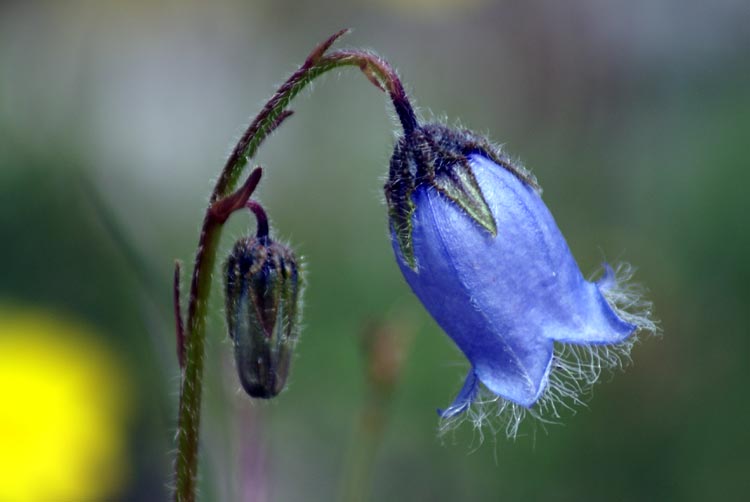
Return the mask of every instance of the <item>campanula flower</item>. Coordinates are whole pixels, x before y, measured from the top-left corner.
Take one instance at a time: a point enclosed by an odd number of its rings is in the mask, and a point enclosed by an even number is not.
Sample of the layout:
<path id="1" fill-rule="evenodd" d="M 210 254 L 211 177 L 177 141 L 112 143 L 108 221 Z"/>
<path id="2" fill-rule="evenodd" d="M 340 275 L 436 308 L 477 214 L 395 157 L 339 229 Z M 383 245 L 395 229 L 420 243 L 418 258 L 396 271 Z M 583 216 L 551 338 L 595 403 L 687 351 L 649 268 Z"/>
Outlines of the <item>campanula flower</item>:
<path id="1" fill-rule="evenodd" d="M 628 351 L 637 330 L 654 326 L 647 318 L 626 312 L 617 305 L 623 300 L 632 302 L 609 266 L 599 281 L 590 283 L 582 275 L 565 240 L 543 200 L 535 178 L 482 138 L 469 132 L 432 124 L 419 126 L 403 135 L 395 146 L 385 190 L 389 211 L 392 242 L 400 270 L 415 294 L 472 365 L 455 402 L 440 414 L 445 420 L 460 416 L 477 399 L 482 388 L 489 392 L 483 400 L 498 401 L 500 413 L 508 409 L 513 417 L 551 407 L 554 413 L 556 399 L 568 397 L 574 399 L 597 379 L 599 367 L 615 363 Z M 509 424 L 509 432 L 514 434 L 517 423 Z"/>

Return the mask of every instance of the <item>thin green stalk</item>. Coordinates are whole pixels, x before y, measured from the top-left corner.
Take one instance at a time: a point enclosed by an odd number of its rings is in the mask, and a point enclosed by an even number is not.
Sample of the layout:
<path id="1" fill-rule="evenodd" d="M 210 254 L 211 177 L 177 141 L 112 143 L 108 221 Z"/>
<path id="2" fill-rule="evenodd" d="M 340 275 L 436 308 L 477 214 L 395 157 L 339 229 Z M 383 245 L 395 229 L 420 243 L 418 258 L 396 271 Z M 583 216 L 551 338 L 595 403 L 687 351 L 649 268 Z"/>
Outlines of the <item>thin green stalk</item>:
<path id="1" fill-rule="evenodd" d="M 245 167 L 263 142 L 283 120 L 291 114 L 287 107 L 293 98 L 317 77 L 335 68 L 347 66 L 358 66 L 373 83 L 390 94 L 405 130 L 417 123 L 395 72 L 384 61 L 369 53 L 353 51 L 340 51 L 325 55 L 330 46 L 348 30 L 344 30 L 334 35 L 318 46 L 308 57 L 303 65 L 274 94 L 245 132 L 230 156 L 213 191 L 204 219 L 194 263 L 185 333 L 177 337 L 185 340 L 177 347 L 182 369 L 177 438 L 177 454 L 175 464 L 175 501 L 191 502 L 195 500 L 201 406 L 202 379 L 204 362 L 205 328 L 206 310 L 210 293 L 212 272 L 216 261 L 216 253 L 223 225 L 233 211 L 243 206 L 250 196 L 260 178 L 260 171 L 256 169 L 242 188 L 232 194 Z M 177 307 L 178 322 L 182 315 Z M 180 285 L 176 284 L 177 299 Z"/>
<path id="2" fill-rule="evenodd" d="M 364 358 L 365 378 L 366 387 L 365 400 L 357 421 L 345 465 L 340 494 L 340 502 L 366 502 L 370 497 L 376 457 L 387 425 L 393 397 L 400 380 L 401 374 L 413 336 L 413 331 L 403 322 L 389 320 L 369 324 L 362 334 L 361 345 Z"/>
<path id="3" fill-rule="evenodd" d="M 347 458 L 341 493 L 341 502 L 364 502 L 369 501 L 376 456 L 381 443 L 388 417 L 389 402 L 370 397 L 362 410 L 358 420 Z"/>

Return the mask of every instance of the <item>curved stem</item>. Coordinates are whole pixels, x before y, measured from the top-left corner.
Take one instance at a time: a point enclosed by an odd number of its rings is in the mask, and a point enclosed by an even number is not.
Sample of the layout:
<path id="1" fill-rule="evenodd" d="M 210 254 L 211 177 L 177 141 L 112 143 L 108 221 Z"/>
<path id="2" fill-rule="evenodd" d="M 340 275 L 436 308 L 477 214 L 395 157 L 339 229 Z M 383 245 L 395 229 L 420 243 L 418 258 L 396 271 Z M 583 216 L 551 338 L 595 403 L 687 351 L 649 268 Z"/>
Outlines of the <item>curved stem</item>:
<path id="1" fill-rule="evenodd" d="M 257 223 L 256 237 L 259 239 L 267 239 L 269 234 L 269 225 L 267 215 L 265 211 L 259 203 L 255 201 L 249 200 L 246 204 L 247 208 L 254 213 Z"/>
<path id="2" fill-rule="evenodd" d="M 374 85 L 388 92 L 398 115 L 405 133 L 409 133 L 418 126 L 416 115 L 407 97 L 402 84 L 395 71 L 385 60 L 370 52 L 355 50 L 343 50 L 324 55 L 325 51 L 338 38 L 344 34 L 346 29 L 332 36 L 313 51 L 302 66 L 284 82 L 255 118 L 236 145 L 227 161 L 211 197 L 212 203 L 233 189 L 249 159 L 253 158 L 260 145 L 289 113 L 286 108 L 295 96 L 315 79 L 333 69 L 348 66 L 357 66 Z"/>
<path id="3" fill-rule="evenodd" d="M 315 48 L 302 65 L 275 93 L 252 122 L 239 141 L 227 161 L 213 191 L 204 219 L 195 258 L 190 290 L 188 312 L 184 333 L 184 356 L 178 417 L 175 500 L 191 502 L 195 500 L 195 489 L 197 468 L 205 335 L 205 319 L 217 249 L 223 224 L 232 212 L 245 204 L 260 179 L 260 171 L 256 170 L 237 193 L 230 195 L 248 162 L 255 154 L 262 143 L 291 113 L 287 108 L 292 99 L 314 79 L 333 69 L 346 66 L 358 66 L 374 85 L 389 93 L 405 132 L 410 132 L 417 127 L 416 117 L 395 71 L 382 59 L 370 53 L 350 50 L 325 54 L 332 44 L 348 30 L 344 30 L 335 34 Z"/>
<path id="4" fill-rule="evenodd" d="M 340 66 L 347 65 L 359 66 L 361 70 L 373 84 L 388 92 L 398 116 L 405 134 L 408 134 L 418 127 L 418 123 L 415 113 L 406 94 L 402 84 L 395 71 L 388 62 L 371 52 L 356 50 L 338 50 L 325 57 Z M 385 88 L 379 84 L 385 84 Z"/>
<path id="5" fill-rule="evenodd" d="M 173 278 L 173 305 L 176 324 L 176 343 L 178 362 L 181 369 L 184 367 L 184 350 L 185 346 L 184 339 L 184 327 L 182 313 L 182 309 L 180 303 L 181 294 L 180 291 L 180 282 L 182 263 L 178 260 L 176 260 Z"/>

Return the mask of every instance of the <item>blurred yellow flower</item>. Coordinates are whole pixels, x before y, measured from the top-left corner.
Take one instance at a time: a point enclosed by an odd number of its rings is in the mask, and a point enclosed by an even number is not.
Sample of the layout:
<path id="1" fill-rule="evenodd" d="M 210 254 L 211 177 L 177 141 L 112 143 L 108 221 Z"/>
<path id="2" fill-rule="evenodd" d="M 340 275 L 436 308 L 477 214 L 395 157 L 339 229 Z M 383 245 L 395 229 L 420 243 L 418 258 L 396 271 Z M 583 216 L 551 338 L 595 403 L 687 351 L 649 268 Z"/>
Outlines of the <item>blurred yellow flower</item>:
<path id="1" fill-rule="evenodd" d="M 126 376 L 113 354 L 87 328 L 44 311 L 22 310 L 0 305 L 0 501 L 72 500 L 102 499 L 115 494 L 127 476 L 125 425 L 130 402 Z"/>

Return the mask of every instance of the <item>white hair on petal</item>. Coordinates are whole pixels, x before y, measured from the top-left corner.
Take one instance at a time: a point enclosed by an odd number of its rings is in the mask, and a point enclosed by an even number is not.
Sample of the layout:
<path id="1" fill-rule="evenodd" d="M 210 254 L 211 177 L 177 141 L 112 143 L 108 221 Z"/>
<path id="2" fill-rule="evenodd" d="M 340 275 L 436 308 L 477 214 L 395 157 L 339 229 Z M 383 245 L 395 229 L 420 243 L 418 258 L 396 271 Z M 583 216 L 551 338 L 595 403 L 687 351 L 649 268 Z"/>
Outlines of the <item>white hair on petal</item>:
<path id="1" fill-rule="evenodd" d="M 635 333 L 627 339 L 617 344 L 600 344 L 582 345 L 556 342 L 547 386 L 539 400 L 529 409 L 494 394 L 481 384 L 476 398 L 464 413 L 439 421 L 438 436 L 442 438 L 465 422 L 470 422 L 477 435 L 479 443 L 483 442 L 486 433 L 495 436 L 501 433 L 510 439 L 515 439 L 526 416 L 530 416 L 540 425 L 560 423 L 564 413 L 574 414 L 577 406 L 585 406 L 585 401 L 591 394 L 592 389 L 603 373 L 622 369 L 631 362 L 630 351 L 641 337 L 659 334 L 657 322 L 652 317 L 652 303 L 643 297 L 644 288 L 630 281 L 635 271 L 629 264 L 622 263 L 613 268 L 614 280 L 611 286 L 602 289 L 603 296 L 621 319 L 638 327 Z"/>

